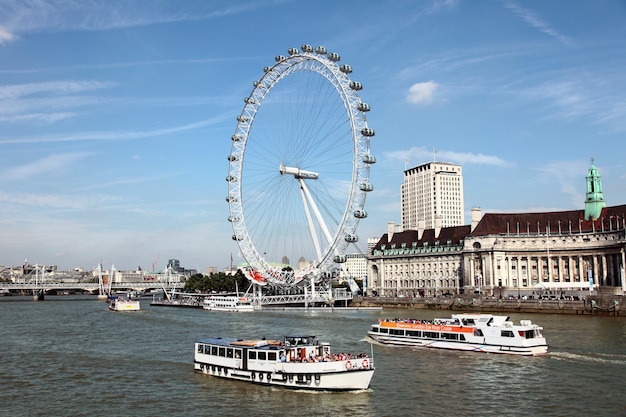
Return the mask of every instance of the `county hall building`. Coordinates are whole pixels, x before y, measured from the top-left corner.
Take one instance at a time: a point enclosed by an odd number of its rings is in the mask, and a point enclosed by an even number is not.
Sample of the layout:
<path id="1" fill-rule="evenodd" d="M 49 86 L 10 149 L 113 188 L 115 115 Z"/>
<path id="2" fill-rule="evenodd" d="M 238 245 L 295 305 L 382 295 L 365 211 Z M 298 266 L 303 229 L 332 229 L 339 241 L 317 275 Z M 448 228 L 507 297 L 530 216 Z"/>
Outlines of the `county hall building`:
<path id="1" fill-rule="evenodd" d="M 613 294 L 620 295 L 625 293 L 626 205 L 607 207 L 604 201 L 600 176 L 593 162 L 586 178 L 587 191 L 583 209 L 567 211 L 530 213 L 481 213 L 481 209 L 472 209 L 472 225 L 442 227 L 440 217 L 436 217 L 434 229 L 423 227 L 424 222 L 418 222 L 418 227 L 409 229 L 389 223 L 387 233 L 382 236 L 368 254 L 368 272 L 367 281 L 368 295 L 396 297 L 438 296 L 466 293 L 478 293 L 489 296 L 521 296 L 541 293 L 559 295 L 601 290 Z"/>

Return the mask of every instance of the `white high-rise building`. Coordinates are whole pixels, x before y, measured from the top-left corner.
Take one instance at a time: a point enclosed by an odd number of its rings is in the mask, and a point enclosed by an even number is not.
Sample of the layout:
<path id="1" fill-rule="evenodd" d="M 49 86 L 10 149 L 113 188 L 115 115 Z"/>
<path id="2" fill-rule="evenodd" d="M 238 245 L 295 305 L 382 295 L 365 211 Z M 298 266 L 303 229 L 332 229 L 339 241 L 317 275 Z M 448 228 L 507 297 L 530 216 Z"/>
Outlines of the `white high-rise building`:
<path id="1" fill-rule="evenodd" d="M 411 229 L 433 229 L 437 227 L 443 227 L 460 226 L 464 224 L 464 204 L 462 166 L 443 162 L 429 162 L 404 171 L 404 182 L 401 186 L 402 220 L 402 226 L 404 230 Z M 440 224 L 435 223 L 439 217 Z"/>

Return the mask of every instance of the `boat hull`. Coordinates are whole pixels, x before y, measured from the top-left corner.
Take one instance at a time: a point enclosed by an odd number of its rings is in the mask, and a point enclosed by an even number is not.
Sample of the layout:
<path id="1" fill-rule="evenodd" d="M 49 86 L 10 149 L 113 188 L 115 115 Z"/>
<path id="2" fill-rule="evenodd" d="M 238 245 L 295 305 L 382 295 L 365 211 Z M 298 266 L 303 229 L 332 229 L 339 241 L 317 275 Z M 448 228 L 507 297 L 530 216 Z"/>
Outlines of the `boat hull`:
<path id="1" fill-rule="evenodd" d="M 373 357 L 369 357 L 364 353 L 353 354 L 345 353 L 331 353 L 329 343 L 320 343 L 316 336 L 285 336 L 283 340 L 220 338 L 207 338 L 196 341 L 194 345 L 194 371 L 222 378 L 264 385 L 294 389 L 326 391 L 353 391 L 364 390 L 368 388 L 375 370 Z"/>
<path id="2" fill-rule="evenodd" d="M 263 385 L 281 387 L 291 389 L 329 391 L 355 391 L 368 389 L 370 383 L 374 373 L 374 369 L 360 369 L 348 372 L 343 370 L 311 373 L 285 372 L 281 370 L 274 370 L 266 372 L 258 371 L 253 371 L 214 365 L 199 362 L 195 362 L 194 367 L 196 372 L 221 378 L 241 381 Z"/>
<path id="3" fill-rule="evenodd" d="M 140 302 L 137 300 L 114 300 L 109 304 L 108 309 L 112 311 L 120 312 L 131 311 L 140 311 Z"/>
<path id="4" fill-rule="evenodd" d="M 367 335 L 370 339 L 381 344 L 479 352 L 507 354 L 527 356 L 534 356 L 548 354 L 548 345 L 545 338 L 541 333 L 542 328 L 528 320 L 521 320 L 518 325 L 510 321 L 508 316 L 485 314 L 462 313 L 464 314 L 453 314 L 451 318 L 419 319 L 391 319 L 381 320 L 376 324 L 372 325 Z"/>
<path id="5" fill-rule="evenodd" d="M 544 345 L 527 347 L 509 346 L 498 344 L 491 344 L 464 342 L 456 342 L 436 340 L 411 339 L 401 338 L 397 338 L 368 334 L 369 338 L 375 342 L 386 345 L 418 347 L 453 350 L 469 351 L 474 352 L 489 353 L 508 354 L 526 356 L 536 356 L 548 354 L 548 346 Z"/>

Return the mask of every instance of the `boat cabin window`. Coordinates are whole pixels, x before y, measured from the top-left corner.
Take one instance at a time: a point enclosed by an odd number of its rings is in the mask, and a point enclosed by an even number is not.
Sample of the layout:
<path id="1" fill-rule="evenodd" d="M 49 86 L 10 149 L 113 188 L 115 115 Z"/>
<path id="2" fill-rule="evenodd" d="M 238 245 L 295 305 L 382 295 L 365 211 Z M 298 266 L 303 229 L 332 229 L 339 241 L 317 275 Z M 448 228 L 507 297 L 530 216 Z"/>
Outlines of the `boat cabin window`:
<path id="1" fill-rule="evenodd" d="M 389 329 L 385 328 L 380 328 L 379 331 L 381 333 L 389 333 Z"/>
<path id="2" fill-rule="evenodd" d="M 406 333 L 407 336 L 416 337 L 422 337 L 421 331 L 409 330 L 407 330 Z"/>
<path id="3" fill-rule="evenodd" d="M 232 348 L 228 348 L 226 352 L 226 357 L 231 358 L 233 358 L 234 350 Z"/>
<path id="4" fill-rule="evenodd" d="M 404 331 L 403 329 L 391 329 L 390 332 L 390 334 L 394 335 L 398 335 L 403 336 L 405 332 Z"/>
<path id="5" fill-rule="evenodd" d="M 222 357 L 224 357 L 225 356 L 225 352 L 226 348 L 224 347 L 219 347 L 219 351 L 218 355 Z"/>
<path id="6" fill-rule="evenodd" d="M 441 337 L 442 339 L 453 340 L 458 340 L 458 337 L 459 335 L 455 333 L 441 333 Z"/>
<path id="7" fill-rule="evenodd" d="M 206 345 L 200 344 L 198 344 L 197 347 L 197 353 L 207 353 L 209 352 L 205 352 Z"/>
<path id="8" fill-rule="evenodd" d="M 438 339 L 439 337 L 439 332 L 435 332 L 425 331 L 424 330 L 423 335 L 426 338 L 434 339 Z"/>
<path id="9" fill-rule="evenodd" d="M 276 361 L 277 355 L 276 357 L 276 352 L 268 352 L 268 360 L 272 361 Z"/>
<path id="10" fill-rule="evenodd" d="M 473 334 L 475 336 L 483 337 L 483 333 L 481 329 L 474 329 Z"/>
<path id="11" fill-rule="evenodd" d="M 535 331 L 536 330 L 528 330 L 524 331 L 522 330 L 518 332 L 520 336 L 527 339 L 531 339 L 536 337 L 540 337 L 540 333 Z"/>
<path id="12" fill-rule="evenodd" d="M 266 352 L 262 351 L 257 353 L 258 360 L 264 360 L 268 359 L 266 357 Z"/>
<path id="13" fill-rule="evenodd" d="M 501 330 L 501 337 L 514 337 L 514 335 L 513 331 L 509 330 Z"/>
<path id="14" fill-rule="evenodd" d="M 255 351 L 249 351 L 248 358 L 252 360 L 256 360 L 257 358 L 257 352 Z"/>
<path id="15" fill-rule="evenodd" d="M 218 354 L 218 347 L 216 346 L 211 346 L 211 355 L 217 356 Z"/>

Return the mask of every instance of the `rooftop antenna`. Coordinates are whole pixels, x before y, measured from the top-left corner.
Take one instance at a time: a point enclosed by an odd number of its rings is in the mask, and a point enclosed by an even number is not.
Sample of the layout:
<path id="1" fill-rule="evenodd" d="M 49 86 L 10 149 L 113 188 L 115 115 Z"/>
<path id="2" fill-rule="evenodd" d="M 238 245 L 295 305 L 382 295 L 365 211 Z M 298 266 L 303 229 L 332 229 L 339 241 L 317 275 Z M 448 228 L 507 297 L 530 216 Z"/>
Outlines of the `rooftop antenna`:
<path id="1" fill-rule="evenodd" d="M 408 168 L 408 158 L 405 157 L 405 172 Z"/>
<path id="2" fill-rule="evenodd" d="M 434 148 L 434 151 L 433 162 L 436 162 L 436 148 Z"/>

